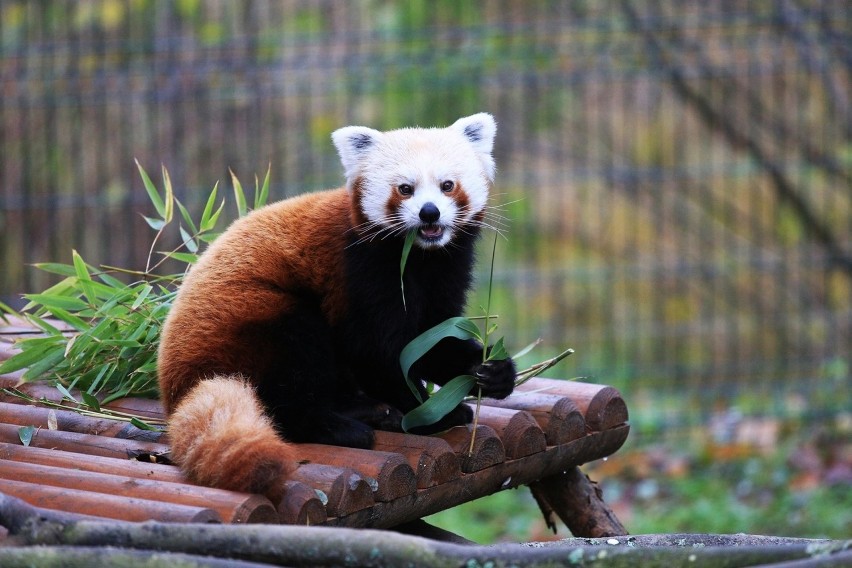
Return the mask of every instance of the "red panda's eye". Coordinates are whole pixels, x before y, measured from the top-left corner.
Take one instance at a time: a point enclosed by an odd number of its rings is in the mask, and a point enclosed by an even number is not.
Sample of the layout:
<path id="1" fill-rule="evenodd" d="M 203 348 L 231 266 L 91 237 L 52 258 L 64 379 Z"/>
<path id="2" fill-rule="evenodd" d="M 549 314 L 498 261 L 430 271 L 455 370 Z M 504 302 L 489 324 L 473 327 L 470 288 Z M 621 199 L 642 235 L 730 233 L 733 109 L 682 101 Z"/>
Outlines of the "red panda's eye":
<path id="1" fill-rule="evenodd" d="M 396 188 L 400 194 L 404 196 L 409 196 L 413 194 L 414 190 L 413 186 L 409 184 L 401 184 Z"/>
<path id="2" fill-rule="evenodd" d="M 446 193 L 447 193 L 451 192 L 454 188 L 454 182 L 449 180 L 441 183 L 441 190 Z"/>

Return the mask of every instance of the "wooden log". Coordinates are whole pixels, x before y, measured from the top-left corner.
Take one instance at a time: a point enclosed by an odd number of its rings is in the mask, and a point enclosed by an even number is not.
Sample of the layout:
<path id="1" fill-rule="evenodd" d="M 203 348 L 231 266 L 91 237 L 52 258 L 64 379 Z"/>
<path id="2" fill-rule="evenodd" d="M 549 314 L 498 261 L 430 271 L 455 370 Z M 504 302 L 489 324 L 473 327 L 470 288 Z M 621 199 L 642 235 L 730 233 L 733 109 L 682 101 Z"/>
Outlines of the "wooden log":
<path id="1" fill-rule="evenodd" d="M 190 484 L 177 466 L 145 462 L 124 458 L 105 457 L 92 455 L 87 455 L 83 458 L 80 454 L 60 450 L 21 445 L 19 441 L 16 443 L 0 442 L 0 460 L 8 460 L 88 471 L 113 474 L 142 479 L 161 481 L 172 483 Z"/>
<path id="2" fill-rule="evenodd" d="M 622 446 L 629 433 L 629 426 L 624 425 L 602 432 L 591 433 L 580 439 L 558 446 L 549 446 L 545 451 L 517 460 L 508 460 L 484 469 L 463 475 L 459 478 L 428 489 L 418 490 L 416 494 L 385 503 L 378 503 L 373 507 L 342 517 L 329 518 L 327 525 L 336 526 L 390 528 L 415 519 L 421 518 L 474 499 L 505 489 L 515 488 L 561 472 L 576 465 L 612 454 Z"/>
<path id="3" fill-rule="evenodd" d="M 63 396 L 56 388 L 41 381 L 30 383 L 21 383 L 20 381 L 24 371 L 17 372 L 0 375 L 0 388 L 16 389 L 36 399 L 44 398 L 52 402 L 58 402 L 62 400 Z M 7 402 L 21 402 L 20 398 L 8 395 L 0 391 L 0 400 Z"/>
<path id="4" fill-rule="evenodd" d="M 544 433 L 531 414 L 525 411 L 481 405 L 478 423 L 493 428 L 503 443 L 507 459 L 516 459 L 543 451 L 547 447 Z"/>
<path id="5" fill-rule="evenodd" d="M 142 398 L 119 398 L 101 406 L 105 409 L 123 412 L 136 416 L 142 419 L 152 419 L 165 420 L 165 414 L 160 401 Z M 41 381 L 29 383 L 20 384 L 20 377 L 23 372 L 19 372 L 0 376 L 0 388 L 15 388 L 37 400 L 44 399 L 48 401 L 57 403 L 63 401 L 63 395 L 58 389 Z M 5 402 L 17 403 L 24 402 L 18 397 L 0 392 L 0 401 Z M 82 396 L 77 389 L 70 389 L 70 394 L 78 400 L 82 400 Z M 96 398 L 103 399 L 102 394 Z"/>
<path id="6" fill-rule="evenodd" d="M 269 500 L 262 496 L 191 485 L 148 480 L 106 473 L 94 472 L 7 460 L 1 460 L 0 465 L 0 479 L 15 480 L 25 480 L 34 484 L 127 497 L 213 509 L 225 523 L 279 523 L 278 513 Z"/>
<path id="7" fill-rule="evenodd" d="M 520 392 L 534 391 L 565 396 L 573 401 L 583 414 L 589 431 L 600 431 L 615 427 L 627 422 L 629 417 L 627 407 L 618 390 L 612 387 L 573 381 L 564 381 L 537 377 L 517 387 Z"/>
<path id="8" fill-rule="evenodd" d="M 123 459 L 130 459 L 167 454 L 170 448 L 163 444 L 151 442 L 117 439 L 94 435 L 69 432 L 52 431 L 47 429 L 39 429 L 34 435 L 30 443 L 32 447 L 53 448 L 76 453 Z M 20 426 L 0 423 L 0 442 L 15 444 L 20 444 L 19 432 Z"/>
<path id="9" fill-rule="evenodd" d="M 166 416 L 161 402 L 157 400 L 134 397 L 128 397 L 115 400 L 101 406 L 108 409 L 128 413 L 140 417 L 144 420 L 146 418 L 152 419 L 165 420 Z"/>
<path id="10" fill-rule="evenodd" d="M 42 485 L 14 480 L 0 479 L 0 492 L 19 498 L 37 507 L 61 511 L 71 511 L 81 514 L 105 518 L 129 521 L 138 521 L 155 520 L 162 522 L 191 522 L 198 523 L 221 522 L 219 515 L 210 508 L 166 503 L 151 500 L 134 498 Z"/>
<path id="11" fill-rule="evenodd" d="M 446 441 L 436 437 L 392 432 L 376 431 L 374 449 L 382 451 L 398 452 L 406 457 L 410 466 L 415 470 L 417 478 L 417 487 L 421 489 L 444 483 L 461 475 L 461 471 L 458 458 L 453 450 Z"/>
<path id="12" fill-rule="evenodd" d="M 327 518 L 326 508 L 316 491 L 316 490 L 303 483 L 291 480 L 286 482 L 284 496 L 278 506 L 278 511 L 280 522 L 286 524 L 310 526 L 315 526 L 325 523 Z"/>
<path id="13" fill-rule="evenodd" d="M 127 422 L 86 416 L 74 411 L 5 402 L 0 402 L 0 416 L 3 422 L 23 426 L 35 426 L 41 428 L 49 428 L 49 420 L 51 415 L 55 418 L 56 428 L 60 431 L 74 432 L 116 438 L 157 442 L 164 432 L 157 430 L 143 430 Z"/>
<path id="14" fill-rule="evenodd" d="M 77 454 L 62 451 L 4 443 L 0 443 L 0 460 L 9 460 L 93 472 L 107 473 L 145 480 L 192 485 L 176 466 L 96 456 L 87 456 L 83 459 Z M 280 522 L 289 524 L 316 525 L 325 522 L 326 516 L 325 506 L 313 489 L 304 484 L 294 481 L 289 481 L 285 497 L 278 505 L 277 509 Z"/>
<path id="15" fill-rule="evenodd" d="M 586 426 L 585 419 L 577 406 L 571 399 L 561 395 L 519 390 L 503 400 L 483 399 L 483 405 L 500 408 L 507 408 L 527 411 L 532 415 L 544 433 L 547 445 L 560 445 L 581 438 L 586 434 Z"/>
<path id="16" fill-rule="evenodd" d="M 327 498 L 325 506 L 328 516 L 344 516 L 359 510 L 371 507 L 375 504 L 372 487 L 354 470 L 350 468 L 308 463 L 299 465 L 292 475 L 291 479 L 305 484 L 324 493 Z"/>
<path id="17" fill-rule="evenodd" d="M 458 457 L 462 472 L 469 473 L 490 467 L 505 460 L 505 450 L 502 442 L 493 429 L 489 426 L 479 425 L 475 431 L 473 452 L 470 452 L 470 443 L 473 430 L 467 426 L 457 426 L 436 435 L 448 443 Z"/>
<path id="18" fill-rule="evenodd" d="M 315 463 L 350 468 L 357 472 L 364 478 L 373 483 L 374 499 L 378 501 L 388 501 L 412 493 L 416 490 L 416 477 L 414 471 L 403 456 L 397 453 L 314 444 L 299 444 L 297 450 L 300 459 Z"/>
<path id="19" fill-rule="evenodd" d="M 530 484 L 530 488 L 544 515 L 548 525 L 555 531 L 554 512 L 563 521 L 575 537 L 597 538 L 628 535 L 626 529 L 603 500 L 602 492 L 597 484 L 591 480 L 576 467 L 571 467 L 564 471 L 541 479 Z"/>

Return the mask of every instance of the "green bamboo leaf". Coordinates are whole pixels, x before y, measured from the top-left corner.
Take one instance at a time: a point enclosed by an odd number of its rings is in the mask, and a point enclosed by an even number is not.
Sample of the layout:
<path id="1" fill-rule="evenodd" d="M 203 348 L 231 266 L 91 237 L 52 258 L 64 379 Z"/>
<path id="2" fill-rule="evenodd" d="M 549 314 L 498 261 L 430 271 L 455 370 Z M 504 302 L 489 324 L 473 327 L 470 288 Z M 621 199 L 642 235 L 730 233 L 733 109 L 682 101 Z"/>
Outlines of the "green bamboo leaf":
<path id="1" fill-rule="evenodd" d="M 165 225 L 166 211 L 166 207 L 156 187 L 138 160 L 135 160 L 138 169 L 142 178 L 143 183 L 150 200 L 163 221 L 163 225 Z M 146 222 L 150 219 L 146 217 Z M 157 231 L 159 228 L 154 227 Z"/>
<path id="2" fill-rule="evenodd" d="M 75 276 L 76 274 L 74 266 L 62 263 L 35 263 L 33 266 L 43 271 L 64 276 Z"/>
<path id="3" fill-rule="evenodd" d="M 189 228 L 192 234 L 197 234 L 199 231 L 185 206 L 177 199 L 175 199 L 175 202 L 178 207 L 181 214 L 183 220 Z"/>
<path id="4" fill-rule="evenodd" d="M 454 337 L 460 339 L 473 339 L 477 337 L 470 332 L 470 324 L 477 328 L 469 319 L 461 316 L 447 319 L 422 333 L 406 345 L 400 355 L 400 362 L 403 373 L 406 379 L 412 365 L 441 340 L 448 337 Z"/>
<path id="5" fill-rule="evenodd" d="M 48 310 L 52 316 L 66 323 L 76 330 L 79 331 L 85 331 L 90 328 L 89 324 L 78 316 L 74 315 L 63 309 L 57 307 L 53 307 Z"/>
<path id="6" fill-rule="evenodd" d="M 471 335 L 471 337 L 483 342 L 483 339 L 479 328 L 473 320 L 469 318 L 461 318 L 463 319 L 455 324 L 467 333 Z"/>
<path id="7" fill-rule="evenodd" d="M 143 218 L 150 227 L 156 231 L 161 230 L 167 223 L 162 219 L 156 219 L 148 217 L 143 215 Z"/>
<path id="8" fill-rule="evenodd" d="M 185 230 L 183 226 L 179 226 L 179 231 L 183 240 L 183 245 L 193 254 L 198 252 L 198 245 L 192 235 Z"/>
<path id="9" fill-rule="evenodd" d="M 137 341 L 127 339 L 113 338 L 108 339 L 103 339 L 100 343 L 105 346 L 113 346 L 125 348 L 137 348 L 142 347 L 141 343 Z"/>
<path id="10" fill-rule="evenodd" d="M 224 206 L 224 198 L 218 208 L 214 213 L 213 209 L 216 201 L 219 181 L 217 181 L 212 190 L 209 196 L 202 214 L 199 226 L 201 232 L 206 232 L 214 228 L 221 212 Z"/>
<path id="11" fill-rule="evenodd" d="M 42 358 L 27 368 L 22 377 L 22 380 L 29 381 L 42 377 L 62 362 L 64 361 L 64 346 L 60 344 L 56 344 L 52 350 L 47 352 Z"/>
<path id="12" fill-rule="evenodd" d="M 98 370 L 95 376 L 92 380 L 88 389 L 91 392 L 98 392 L 101 382 L 105 376 L 109 376 L 114 365 L 109 364 L 107 365 L 102 365 Z"/>
<path id="13" fill-rule="evenodd" d="M 417 232 L 413 230 L 407 233 L 403 246 L 400 263 L 400 284 L 402 299 L 404 310 L 407 310 L 404 289 L 404 272 L 408 257 L 412 248 Z"/>
<path id="14" fill-rule="evenodd" d="M 17 343 L 23 350 L 0 363 L 0 375 L 15 372 L 30 366 L 42 358 L 63 339 L 54 336 L 49 338 L 40 338 L 26 339 Z"/>
<path id="15" fill-rule="evenodd" d="M 228 169 L 231 177 L 239 217 L 245 216 L 248 210 L 244 191 L 240 182 L 232 170 Z"/>
<path id="16" fill-rule="evenodd" d="M 153 290 L 153 286 L 149 284 L 144 284 L 138 294 L 131 306 L 131 311 L 136 311 L 139 307 L 147 298 Z"/>
<path id="17" fill-rule="evenodd" d="M 255 185 L 254 208 L 256 209 L 262 207 L 267 203 L 269 194 L 269 185 L 271 169 L 271 164 L 269 164 L 264 180 L 263 184 L 258 190 L 258 180 L 256 175 L 255 178 Z"/>
<path id="18" fill-rule="evenodd" d="M 84 296 L 90 305 L 95 303 L 96 295 L 93 287 L 91 286 L 92 280 L 87 266 L 82 258 L 76 250 L 72 250 L 72 254 L 73 264 L 79 285 L 82 289 L 83 296 Z"/>
<path id="19" fill-rule="evenodd" d="M 85 391 L 81 393 L 84 403 L 92 409 L 97 412 L 101 412 L 99 400 L 93 395 Z"/>
<path id="20" fill-rule="evenodd" d="M 130 422 L 132 425 L 142 430 L 154 431 L 158 429 L 150 425 L 136 417 L 131 417 Z"/>
<path id="21" fill-rule="evenodd" d="M 67 296 L 77 291 L 76 290 L 75 285 L 77 280 L 75 276 L 72 276 L 65 278 L 41 292 L 40 295 L 53 296 Z M 31 301 L 22 308 L 22 312 L 29 312 L 38 307 L 36 302 Z M 27 298 L 26 294 L 23 298 Z"/>
<path id="22" fill-rule="evenodd" d="M 433 424 L 445 416 L 464 400 L 476 383 L 476 378 L 470 375 L 462 375 L 454 378 L 436 392 L 425 402 L 405 415 L 402 421 L 403 430 L 408 431 L 415 427 Z"/>
<path id="23" fill-rule="evenodd" d="M 512 359 L 516 360 L 521 358 L 529 353 L 537 346 L 542 343 L 542 340 L 539 338 L 533 342 L 523 348 L 512 356 Z"/>
<path id="24" fill-rule="evenodd" d="M 18 433 L 21 443 L 25 446 L 29 447 L 36 429 L 34 426 L 26 426 L 18 429 Z"/>
<path id="25" fill-rule="evenodd" d="M 410 367 L 441 340 L 448 337 L 454 337 L 460 339 L 470 339 L 478 337 L 470 333 L 468 322 L 479 331 L 474 324 L 464 317 L 455 317 L 446 320 L 422 333 L 406 345 L 400 355 L 400 364 L 407 384 L 411 392 L 419 402 L 423 402 L 416 385 L 409 376 Z"/>
<path id="26" fill-rule="evenodd" d="M 49 310 L 52 308 L 58 308 L 62 310 L 80 311 L 89 307 L 89 304 L 78 298 L 73 297 L 41 293 L 43 294 L 28 294 L 24 296 L 28 300 Z"/>
<path id="27" fill-rule="evenodd" d="M 510 356 L 504 344 L 504 338 L 500 337 L 497 342 L 493 344 L 489 350 L 487 360 L 505 360 Z"/>
<path id="28" fill-rule="evenodd" d="M 98 278 L 106 285 L 112 288 L 121 289 L 125 287 L 125 283 L 120 280 L 109 274 L 103 272 L 98 274 Z"/>
<path id="29" fill-rule="evenodd" d="M 167 225 L 173 219 L 174 201 L 175 202 L 172 184 L 168 172 L 164 166 L 162 166 L 162 173 L 164 184 L 165 193 L 164 208 L 164 213 L 163 217 Z"/>
<path id="30" fill-rule="evenodd" d="M 77 404 L 79 404 L 79 402 L 75 397 L 71 395 L 70 391 L 64 386 L 58 383 L 55 386 L 59 392 L 63 395 L 63 397 L 68 399 Z"/>
<path id="31" fill-rule="evenodd" d="M 217 239 L 222 233 L 221 231 L 216 231 L 218 232 L 213 232 L 203 233 L 199 235 L 199 240 L 200 240 L 206 243 L 211 243 Z M 221 207 L 220 210 L 221 212 Z"/>
<path id="32" fill-rule="evenodd" d="M 175 252 L 168 252 L 162 253 L 166 256 L 173 259 L 190 264 L 196 263 L 199 255 L 191 253 Z"/>

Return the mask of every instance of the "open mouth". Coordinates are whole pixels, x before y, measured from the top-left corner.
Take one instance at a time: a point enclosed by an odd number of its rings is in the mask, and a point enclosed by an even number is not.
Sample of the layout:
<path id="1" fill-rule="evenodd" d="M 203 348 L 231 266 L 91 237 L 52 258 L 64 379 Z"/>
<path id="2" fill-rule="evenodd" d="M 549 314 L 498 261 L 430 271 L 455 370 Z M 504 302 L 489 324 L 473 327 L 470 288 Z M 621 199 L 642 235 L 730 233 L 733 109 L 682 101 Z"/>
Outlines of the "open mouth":
<path id="1" fill-rule="evenodd" d="M 437 225 L 430 224 L 421 226 L 418 231 L 419 236 L 424 240 L 428 242 L 437 242 L 444 236 L 444 227 Z"/>

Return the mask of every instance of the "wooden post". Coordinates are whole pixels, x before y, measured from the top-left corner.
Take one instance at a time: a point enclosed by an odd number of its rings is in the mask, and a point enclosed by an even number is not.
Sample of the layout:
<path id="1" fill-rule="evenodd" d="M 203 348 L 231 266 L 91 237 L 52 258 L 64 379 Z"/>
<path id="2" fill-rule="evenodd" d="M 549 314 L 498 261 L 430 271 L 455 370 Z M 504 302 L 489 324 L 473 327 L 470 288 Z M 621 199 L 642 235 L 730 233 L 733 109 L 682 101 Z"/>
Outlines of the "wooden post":
<path id="1" fill-rule="evenodd" d="M 579 467 L 573 467 L 561 473 L 549 476 L 530 484 L 530 488 L 550 528 L 556 531 L 554 512 L 564 522 L 574 536 L 593 538 L 628 535 L 627 531 L 604 501 L 599 486 L 580 471 Z"/>

